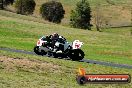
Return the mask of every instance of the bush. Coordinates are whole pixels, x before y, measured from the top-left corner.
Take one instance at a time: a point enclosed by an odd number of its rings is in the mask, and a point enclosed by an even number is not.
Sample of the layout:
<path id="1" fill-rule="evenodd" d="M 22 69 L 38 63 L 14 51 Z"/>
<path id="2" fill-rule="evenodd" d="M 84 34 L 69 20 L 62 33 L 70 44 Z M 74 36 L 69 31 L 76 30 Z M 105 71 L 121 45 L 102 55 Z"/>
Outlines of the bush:
<path id="1" fill-rule="evenodd" d="M 14 0 L 0 0 L 0 8 L 3 9 L 4 9 L 4 7 L 10 4 L 13 4 Z"/>
<path id="2" fill-rule="evenodd" d="M 59 2 L 54 1 L 50 1 L 48 2 L 47 2 L 43 4 L 42 5 L 40 9 L 40 12 L 42 16 L 45 20 L 47 20 L 51 22 L 58 23 L 60 23 L 62 18 L 64 18 L 64 16 L 65 12 L 61 3 Z"/>
<path id="3" fill-rule="evenodd" d="M 6 5 L 13 4 L 14 0 L 2 0 L 4 1 L 4 5 Z"/>
<path id="4" fill-rule="evenodd" d="M 3 5 L 3 1 L 1 0 L 0 1 L 0 9 L 4 9 Z"/>
<path id="5" fill-rule="evenodd" d="M 34 0 L 16 0 L 15 5 L 16 10 L 18 14 L 23 14 L 28 15 L 29 14 L 33 14 L 33 12 L 35 8 L 36 4 Z"/>
<path id="6" fill-rule="evenodd" d="M 74 11 L 72 10 L 71 12 L 70 23 L 72 27 L 86 29 L 91 30 L 91 26 L 90 22 L 91 18 L 91 9 L 88 2 L 85 0 L 81 0 L 83 1 L 78 2 L 76 6 L 77 6 L 75 10 Z"/>

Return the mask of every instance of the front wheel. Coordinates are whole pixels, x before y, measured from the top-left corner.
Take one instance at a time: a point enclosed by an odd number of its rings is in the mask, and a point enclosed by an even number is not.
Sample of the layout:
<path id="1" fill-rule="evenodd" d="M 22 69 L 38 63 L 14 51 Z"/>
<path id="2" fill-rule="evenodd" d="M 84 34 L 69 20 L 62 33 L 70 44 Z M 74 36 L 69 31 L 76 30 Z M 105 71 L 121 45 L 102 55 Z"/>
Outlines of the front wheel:
<path id="1" fill-rule="evenodd" d="M 80 49 L 74 49 L 76 50 L 71 50 L 69 55 L 70 59 L 72 59 L 74 61 L 78 61 L 83 59 L 85 55 L 83 51 Z"/>

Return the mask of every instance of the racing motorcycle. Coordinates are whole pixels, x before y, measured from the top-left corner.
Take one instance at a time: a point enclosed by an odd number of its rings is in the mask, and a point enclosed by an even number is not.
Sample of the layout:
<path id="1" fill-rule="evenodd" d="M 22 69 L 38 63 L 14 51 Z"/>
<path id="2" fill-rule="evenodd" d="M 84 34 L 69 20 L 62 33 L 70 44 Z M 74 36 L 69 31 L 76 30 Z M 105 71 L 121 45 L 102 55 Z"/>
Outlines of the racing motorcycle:
<path id="1" fill-rule="evenodd" d="M 56 41 L 54 47 L 55 48 L 51 47 L 51 43 L 48 43 L 47 38 L 46 40 L 46 36 L 45 38 L 44 36 L 40 38 L 37 42 L 37 44 L 34 48 L 34 52 L 39 55 L 44 55 L 48 54 L 49 56 L 53 56 L 57 58 L 60 57 L 65 58 L 63 57 L 67 57 L 75 61 L 78 61 L 83 59 L 85 55 L 83 51 L 81 49 L 82 44 L 83 46 L 83 42 L 78 41 L 80 40 L 75 40 L 71 43 L 67 42 L 66 39 L 65 39 L 61 37 L 60 39 L 60 36 L 57 42 Z"/>

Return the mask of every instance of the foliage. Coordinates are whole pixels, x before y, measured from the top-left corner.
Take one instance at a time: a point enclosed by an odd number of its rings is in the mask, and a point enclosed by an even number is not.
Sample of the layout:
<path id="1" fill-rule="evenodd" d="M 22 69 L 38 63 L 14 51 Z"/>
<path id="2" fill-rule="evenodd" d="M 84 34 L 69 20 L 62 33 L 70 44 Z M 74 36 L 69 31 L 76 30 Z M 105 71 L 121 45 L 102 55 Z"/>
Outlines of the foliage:
<path id="1" fill-rule="evenodd" d="M 90 19 L 91 21 L 91 9 L 88 2 L 84 0 L 83 0 L 79 2 L 78 2 L 76 6 L 77 6 L 76 9 L 71 11 L 71 15 L 70 20 L 71 22 L 70 23 L 72 27 L 86 29 L 90 30 L 91 28 Z"/>
<path id="2" fill-rule="evenodd" d="M 15 6 L 17 13 L 22 14 L 28 15 L 29 14 L 33 14 L 33 12 L 35 9 L 36 4 L 34 0 L 16 0 L 15 5 Z"/>
<path id="3" fill-rule="evenodd" d="M 0 8 L 3 9 L 4 9 L 4 7 L 10 4 L 13 4 L 14 0 L 0 0 Z"/>
<path id="4" fill-rule="evenodd" d="M 54 1 L 50 1 L 48 2 L 47 2 L 43 4 L 42 5 L 40 9 L 40 12 L 42 16 L 45 20 L 47 20 L 51 22 L 58 23 L 60 23 L 62 18 L 64 18 L 64 16 L 65 12 L 61 3 L 59 2 Z"/>

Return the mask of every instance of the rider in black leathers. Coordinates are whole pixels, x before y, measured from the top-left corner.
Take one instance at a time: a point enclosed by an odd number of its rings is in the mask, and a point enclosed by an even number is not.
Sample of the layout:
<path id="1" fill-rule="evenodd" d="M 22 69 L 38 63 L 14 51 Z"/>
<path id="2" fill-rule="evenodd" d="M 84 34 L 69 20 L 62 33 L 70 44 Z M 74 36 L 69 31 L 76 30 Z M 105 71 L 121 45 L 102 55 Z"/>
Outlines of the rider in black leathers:
<path id="1" fill-rule="evenodd" d="M 62 45 L 66 42 L 63 42 L 67 40 L 62 36 L 58 35 L 60 34 L 54 33 L 52 35 L 48 36 L 46 36 L 47 43 L 45 44 L 49 47 L 51 47 L 53 52 L 55 52 L 59 50 L 61 50 L 63 53 L 64 49 L 64 45 Z M 56 42 L 60 42 L 61 43 L 58 48 L 57 46 L 56 48 L 55 44 Z"/>

